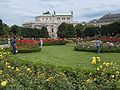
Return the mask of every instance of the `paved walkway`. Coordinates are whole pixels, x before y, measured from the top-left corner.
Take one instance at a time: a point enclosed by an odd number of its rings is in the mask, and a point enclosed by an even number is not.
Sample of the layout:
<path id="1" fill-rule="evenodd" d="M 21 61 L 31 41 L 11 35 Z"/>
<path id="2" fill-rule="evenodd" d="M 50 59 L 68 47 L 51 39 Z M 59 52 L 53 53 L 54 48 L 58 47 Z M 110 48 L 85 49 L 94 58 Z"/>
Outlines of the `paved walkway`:
<path id="1" fill-rule="evenodd" d="M 10 44 L 3 44 L 5 45 L 0 45 L 0 48 L 6 48 L 10 47 Z"/>

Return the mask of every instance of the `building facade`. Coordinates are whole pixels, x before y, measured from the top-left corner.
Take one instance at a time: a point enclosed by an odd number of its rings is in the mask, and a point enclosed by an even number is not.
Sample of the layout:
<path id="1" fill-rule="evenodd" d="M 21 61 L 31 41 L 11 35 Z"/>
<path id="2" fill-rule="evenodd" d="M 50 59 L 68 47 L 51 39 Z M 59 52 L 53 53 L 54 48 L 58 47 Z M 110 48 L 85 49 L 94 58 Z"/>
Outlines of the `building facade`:
<path id="1" fill-rule="evenodd" d="M 35 17 L 35 21 L 33 22 L 26 22 L 22 24 L 24 26 L 22 27 L 30 28 L 34 28 L 41 29 L 43 25 L 44 26 L 47 27 L 48 33 L 49 31 L 49 36 L 53 37 L 54 38 L 58 37 L 57 36 L 57 33 L 58 27 L 61 23 L 66 22 L 66 23 L 75 25 L 79 23 L 77 21 L 73 21 L 73 12 L 72 12 L 68 14 L 57 14 L 54 10 L 54 12 L 52 15 L 49 11 L 44 13 L 42 14 L 44 15 L 37 16 Z"/>
<path id="2" fill-rule="evenodd" d="M 88 25 L 91 25 L 98 26 L 110 24 L 117 21 L 120 21 L 120 14 L 114 14 L 108 13 L 110 14 L 107 14 L 103 16 L 99 19 L 97 19 L 99 20 L 95 19 L 91 21 L 89 21 Z"/>

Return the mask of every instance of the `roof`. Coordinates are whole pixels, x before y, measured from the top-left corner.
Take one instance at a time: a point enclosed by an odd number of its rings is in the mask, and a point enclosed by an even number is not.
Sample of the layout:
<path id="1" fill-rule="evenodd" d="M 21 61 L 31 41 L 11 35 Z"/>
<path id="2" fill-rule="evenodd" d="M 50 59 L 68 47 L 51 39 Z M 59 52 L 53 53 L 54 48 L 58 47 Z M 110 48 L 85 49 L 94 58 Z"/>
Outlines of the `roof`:
<path id="1" fill-rule="evenodd" d="M 50 14 L 45 14 L 38 16 L 36 16 L 36 18 L 39 17 L 47 16 L 45 17 L 51 16 L 49 17 L 54 16 L 72 16 L 71 13 L 58 13 L 52 14 L 48 13 Z"/>
<path id="2" fill-rule="evenodd" d="M 110 14 L 107 14 L 100 18 L 98 21 L 105 20 L 109 20 L 120 19 L 120 14 L 118 13 L 119 14 L 114 14 L 108 13 Z"/>

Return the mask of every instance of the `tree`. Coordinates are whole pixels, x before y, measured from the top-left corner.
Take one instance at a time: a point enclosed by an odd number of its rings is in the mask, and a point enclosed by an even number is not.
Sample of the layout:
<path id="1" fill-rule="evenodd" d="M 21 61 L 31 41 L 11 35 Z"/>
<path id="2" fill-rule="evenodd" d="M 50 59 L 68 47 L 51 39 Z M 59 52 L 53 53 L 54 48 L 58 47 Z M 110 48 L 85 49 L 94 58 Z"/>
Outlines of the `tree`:
<path id="1" fill-rule="evenodd" d="M 21 30 L 19 26 L 15 25 L 11 26 L 11 32 L 15 35 L 21 35 Z"/>
<path id="2" fill-rule="evenodd" d="M 43 26 L 42 29 L 37 33 L 41 36 L 38 37 L 44 38 L 48 38 L 49 36 L 49 34 L 47 28 Z"/>
<path id="3" fill-rule="evenodd" d="M 95 27 L 91 26 L 93 27 L 87 27 L 84 32 L 84 34 L 87 38 L 87 36 L 92 37 L 93 37 L 100 34 L 100 28 L 99 27 Z"/>
<path id="4" fill-rule="evenodd" d="M 58 25 L 58 29 L 57 34 L 59 38 L 63 38 L 66 37 L 67 38 L 76 37 L 76 31 L 73 25 L 74 24 L 68 24 L 64 22 L 59 26 Z"/>
<path id="5" fill-rule="evenodd" d="M 0 36 L 2 36 L 4 34 L 2 21 L 0 18 Z"/>
<path id="6" fill-rule="evenodd" d="M 60 38 L 64 38 L 66 35 L 67 25 L 64 21 L 60 26 L 58 26 L 57 36 Z"/>
<path id="7" fill-rule="evenodd" d="M 83 33 L 85 29 L 86 26 L 81 24 L 77 24 L 75 27 L 75 29 L 77 33 L 77 37 L 81 37 L 84 36 Z"/>
<path id="8" fill-rule="evenodd" d="M 109 29 L 109 25 L 102 25 L 101 28 L 101 35 L 105 35 L 106 36 L 110 35 Z"/>
<path id="9" fill-rule="evenodd" d="M 65 37 L 68 38 L 76 37 L 77 35 L 77 33 L 73 25 L 74 24 L 67 24 L 66 30 L 66 34 Z"/>
<path id="10" fill-rule="evenodd" d="M 9 34 L 11 29 L 7 24 L 3 23 L 3 27 L 4 35 L 8 35 Z"/>
<path id="11" fill-rule="evenodd" d="M 112 37 L 113 36 L 117 36 L 115 35 L 120 34 L 120 22 L 115 22 L 109 25 L 109 31 Z"/>

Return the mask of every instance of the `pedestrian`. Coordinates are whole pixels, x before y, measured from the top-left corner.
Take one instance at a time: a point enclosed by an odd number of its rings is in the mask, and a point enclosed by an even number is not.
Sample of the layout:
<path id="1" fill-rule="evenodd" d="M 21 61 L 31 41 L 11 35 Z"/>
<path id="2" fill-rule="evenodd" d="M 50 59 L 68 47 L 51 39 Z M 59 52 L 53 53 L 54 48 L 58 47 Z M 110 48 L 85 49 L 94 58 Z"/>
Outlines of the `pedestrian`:
<path id="1" fill-rule="evenodd" d="M 98 38 L 96 41 L 96 43 L 97 53 L 100 54 L 100 46 L 101 42 Z"/>
<path id="2" fill-rule="evenodd" d="M 14 54 L 18 53 L 15 51 L 17 51 L 16 46 L 16 37 L 13 37 L 11 41 L 12 48 L 13 54 Z"/>
<path id="3" fill-rule="evenodd" d="M 40 48 L 44 47 L 43 46 L 43 41 L 44 40 L 40 39 Z"/>

